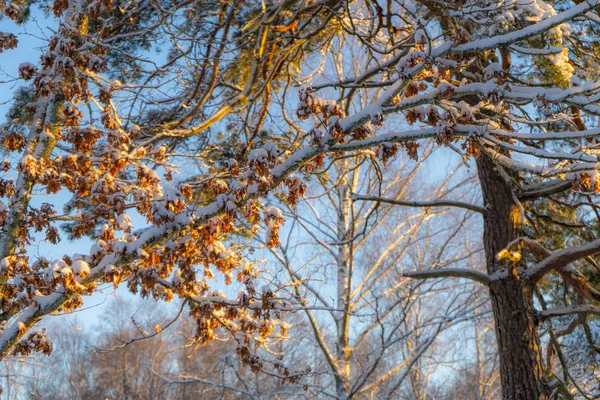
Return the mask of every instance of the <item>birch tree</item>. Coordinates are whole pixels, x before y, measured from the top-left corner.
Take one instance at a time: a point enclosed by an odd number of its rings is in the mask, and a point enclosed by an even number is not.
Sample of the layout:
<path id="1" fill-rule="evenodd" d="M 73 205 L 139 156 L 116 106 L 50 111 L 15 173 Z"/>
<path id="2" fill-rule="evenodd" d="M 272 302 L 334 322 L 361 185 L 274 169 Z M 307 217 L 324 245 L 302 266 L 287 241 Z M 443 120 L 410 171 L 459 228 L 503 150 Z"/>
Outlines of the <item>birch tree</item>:
<path id="1" fill-rule="evenodd" d="M 481 252 L 478 240 L 471 244 L 464 234 L 475 212 L 468 210 L 455 214 L 451 228 L 435 223 L 436 220 L 448 221 L 444 217 L 448 210 L 441 209 L 437 202 L 449 201 L 457 190 L 464 196 L 467 192 L 469 176 L 453 181 L 454 173 L 435 188 L 419 187 L 420 169 L 427 162 L 431 144 L 417 163 L 409 159 L 400 169 L 388 166 L 381 169 L 381 178 L 372 177 L 377 173 L 369 164 L 368 158 L 345 158 L 336 162 L 307 188 L 306 200 L 284 213 L 286 220 L 293 221 L 280 246 L 271 250 L 287 275 L 273 279 L 293 281 L 296 296 L 331 311 L 305 310 L 318 352 L 324 360 L 332 378 L 319 377 L 319 383 L 326 388 L 335 386 L 337 398 L 388 397 L 401 398 L 410 386 L 427 385 L 426 372 L 419 380 L 420 358 L 427 359 L 437 345 L 440 333 L 473 317 L 477 313 L 471 284 L 447 287 L 441 282 L 411 284 L 402 274 L 406 269 L 413 270 L 435 264 L 441 267 L 462 264 L 470 258 L 476 259 Z M 354 201 L 352 193 L 368 190 L 378 192 L 408 207 L 402 212 L 389 205 Z M 422 204 L 411 204 L 406 199 L 413 199 L 420 194 Z M 408 398 L 427 398 L 424 391 Z M 486 309 L 485 297 L 479 303 L 480 309 Z M 433 302 L 430 293 L 441 293 Z"/>

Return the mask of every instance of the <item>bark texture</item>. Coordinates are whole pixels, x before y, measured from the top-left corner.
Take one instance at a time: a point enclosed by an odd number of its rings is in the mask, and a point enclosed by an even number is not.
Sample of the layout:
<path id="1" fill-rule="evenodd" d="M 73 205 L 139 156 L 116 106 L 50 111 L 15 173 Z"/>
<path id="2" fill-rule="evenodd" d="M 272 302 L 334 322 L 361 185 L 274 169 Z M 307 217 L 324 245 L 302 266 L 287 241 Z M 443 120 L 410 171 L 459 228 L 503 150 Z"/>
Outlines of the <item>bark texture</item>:
<path id="1" fill-rule="evenodd" d="M 546 384 L 539 339 L 538 328 L 533 305 L 533 288 L 515 273 L 505 279 L 493 281 L 489 286 L 498 342 L 503 400 L 539 400 L 548 399 L 550 391 Z M 518 236 L 518 210 L 514 202 L 510 186 L 501 175 L 490 158 L 482 154 L 477 163 L 485 209 L 484 214 L 484 243 L 487 273 L 494 274 L 512 267 L 509 261 L 498 260 L 496 255 Z"/>

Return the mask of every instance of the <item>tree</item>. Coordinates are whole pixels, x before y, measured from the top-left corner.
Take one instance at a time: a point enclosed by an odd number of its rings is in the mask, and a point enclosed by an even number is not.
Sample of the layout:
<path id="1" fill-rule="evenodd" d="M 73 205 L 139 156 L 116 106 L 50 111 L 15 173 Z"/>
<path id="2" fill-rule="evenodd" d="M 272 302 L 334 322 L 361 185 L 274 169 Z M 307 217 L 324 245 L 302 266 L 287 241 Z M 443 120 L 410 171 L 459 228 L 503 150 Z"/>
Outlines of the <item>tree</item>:
<path id="1" fill-rule="evenodd" d="M 114 300 L 108 310 L 107 314 L 100 324 L 91 329 L 76 328 L 79 324 L 75 318 L 65 325 L 64 320 L 55 320 L 46 323 L 48 331 L 57 339 L 52 342 L 55 348 L 51 357 L 39 360 L 36 365 L 26 366 L 22 386 L 24 394 L 31 399 L 58 399 L 67 397 L 74 399 L 148 399 L 158 396 L 165 398 L 178 398 L 176 388 L 171 386 L 151 371 L 168 372 L 170 357 L 170 348 L 174 347 L 168 335 L 149 337 L 145 340 L 131 340 L 140 336 L 142 332 L 153 332 L 156 324 L 148 325 L 156 320 L 162 322 L 167 319 L 163 312 L 147 303 L 138 307 L 144 321 L 135 321 L 138 315 L 131 316 L 129 312 L 132 307 L 122 300 Z"/>
<path id="2" fill-rule="evenodd" d="M 265 398 L 271 395 L 285 393 L 275 379 L 267 376 L 259 376 L 243 369 L 235 355 L 235 347 L 228 342 L 216 343 L 199 351 L 188 338 L 193 337 L 194 323 L 179 312 L 166 313 L 163 307 L 151 300 L 141 304 L 115 299 L 107 305 L 107 314 L 99 325 L 73 329 L 80 324 L 72 319 L 70 324 L 63 324 L 63 320 L 54 320 L 46 325 L 51 336 L 56 337 L 52 356 L 38 359 L 36 363 L 28 363 L 25 358 L 17 363 L 22 369 L 18 396 L 12 397 L 6 392 L 7 398 L 56 399 L 153 399 L 157 397 L 171 399 L 202 398 L 217 398 L 222 395 L 232 398 Z"/>
<path id="3" fill-rule="evenodd" d="M 273 194 L 283 198 L 292 207 L 306 191 L 306 177 L 320 172 L 327 158 L 373 152 L 384 163 L 401 148 L 413 158 L 421 141 L 431 139 L 476 163 L 484 206 L 448 203 L 482 213 L 486 272 L 466 268 L 435 269 L 402 274 L 415 279 L 458 278 L 475 280 L 489 289 L 496 329 L 503 399 L 537 399 L 569 395 L 570 390 L 543 361 L 539 332 L 540 322 L 559 316 L 598 312 L 593 303 L 600 298 L 579 261 L 600 252 L 600 240 L 576 229 L 564 235 L 563 247 L 547 249 L 548 236 L 526 223 L 541 219 L 553 195 L 568 193 L 563 209 L 574 209 L 573 200 L 593 198 L 598 190 L 596 140 L 600 133 L 592 116 L 598 115 L 596 41 L 597 1 L 451 1 L 424 0 L 387 2 L 328 0 L 313 2 L 286 1 L 278 3 L 246 2 L 77 2 L 58 0 L 50 6 L 59 24 L 37 66 L 30 62 L 19 66 L 20 77 L 34 84 L 17 91 L 2 138 L 11 155 L 1 166 L 6 173 L 0 184 L 3 199 L 0 250 L 3 274 L 2 319 L 5 323 L 0 342 L 2 356 L 52 350 L 43 333 L 31 330 L 42 316 L 59 309 L 74 310 L 101 281 L 126 282 L 132 291 L 167 301 L 176 296 L 187 299 L 197 324 L 196 341 L 211 342 L 220 328 L 232 335 L 242 359 L 256 371 L 266 365 L 254 350 L 285 338 L 285 324 L 276 329 L 284 313 L 304 308 L 281 288 L 257 287 L 261 273 L 243 240 L 265 228 L 267 246 L 277 248 L 283 216 L 278 209 L 263 206 Z M 333 40 L 352 37 L 353 51 L 368 57 L 359 70 L 342 70 L 337 81 L 312 85 Z M 52 262 L 43 258 L 33 261 L 27 249 L 41 230 L 45 241 L 58 243 L 61 221 L 69 238 L 93 237 L 96 242 L 89 255 L 68 255 Z M 581 304 L 564 304 L 565 308 L 535 309 L 545 296 L 533 297 L 552 273 L 575 291 Z M 54 194 L 63 189 L 73 196 L 60 216 L 48 203 L 35 209 L 30 202 L 34 188 Z M 228 284 L 235 274 L 242 292 L 233 300 L 208 286 L 215 267 Z M 33 3 L 14 3 L 7 5 L 4 15 L 23 23 Z M 379 135 L 376 129 L 395 120 L 391 114 L 416 127 Z M 135 211 L 146 218 L 148 226 L 132 235 L 130 214 Z M 9 50 L 18 44 L 13 33 L 0 35 L 0 49 Z M 169 183 L 183 160 L 192 160 L 179 183 Z M 368 106 L 351 102 L 360 87 L 367 92 Z M 298 377 L 277 363 L 274 373 L 289 381 Z M 144 56 L 161 47 L 170 49 L 165 58 Z M 590 224 L 594 201 L 580 209 Z M 396 201 L 362 193 L 363 200 Z M 338 100 L 321 99 L 333 89 Z"/>
<path id="4" fill-rule="evenodd" d="M 413 383 L 415 398 L 425 398 L 428 372 L 421 364 L 421 359 L 429 359 L 444 331 L 476 315 L 472 284 L 445 286 L 443 282 L 410 284 L 401 274 L 407 269 L 427 268 L 431 265 L 447 266 L 477 258 L 481 251 L 463 235 L 474 211 L 458 212 L 454 217 L 455 223 L 450 228 L 435 222 L 447 214 L 448 210 L 435 210 L 436 204 L 472 179 L 468 176 L 453 182 L 454 173 L 437 187 L 420 187 L 419 181 L 433 156 L 428 154 L 434 147 L 430 144 L 419 162 L 408 160 L 399 168 L 388 166 L 381 168 L 379 179 L 372 177 L 378 173 L 369 163 L 369 157 L 343 158 L 334 162 L 306 189 L 311 195 L 283 214 L 287 221 L 293 221 L 281 244 L 271 250 L 287 274 L 282 279 L 280 269 L 275 269 L 273 280 L 293 283 L 291 290 L 297 297 L 319 308 L 304 310 L 310 326 L 317 352 L 331 377 L 322 376 L 318 379 L 325 389 L 335 387 L 337 398 L 386 397 L 400 398 Z M 405 209 L 361 201 L 353 201 L 352 194 L 358 190 L 377 191 L 401 203 L 406 199 L 418 197 L 427 201 L 419 205 L 404 201 Z M 434 298 L 429 295 L 435 292 L 444 294 Z M 479 304 L 485 308 L 485 299 Z"/>

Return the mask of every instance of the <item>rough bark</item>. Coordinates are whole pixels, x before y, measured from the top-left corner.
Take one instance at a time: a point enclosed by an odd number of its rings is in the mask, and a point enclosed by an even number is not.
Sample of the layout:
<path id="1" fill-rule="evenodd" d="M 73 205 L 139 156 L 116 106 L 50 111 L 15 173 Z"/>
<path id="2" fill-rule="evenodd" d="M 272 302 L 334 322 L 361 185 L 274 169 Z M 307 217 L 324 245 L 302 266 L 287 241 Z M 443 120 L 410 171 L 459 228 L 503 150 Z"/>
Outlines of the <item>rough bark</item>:
<path id="1" fill-rule="evenodd" d="M 502 385 L 502 395 L 504 400 L 537 400 L 549 398 L 549 389 L 546 385 L 536 317 L 534 312 L 532 294 L 533 288 L 515 274 L 505 279 L 493 281 L 489 286 L 499 351 L 500 369 Z M 512 267 L 507 261 L 497 259 L 497 254 L 509 244 L 517 235 L 518 223 L 515 219 L 515 205 L 509 184 L 504 180 L 489 157 L 482 155 L 477 163 L 485 209 L 484 216 L 484 243 L 487 272 L 493 274 Z"/>

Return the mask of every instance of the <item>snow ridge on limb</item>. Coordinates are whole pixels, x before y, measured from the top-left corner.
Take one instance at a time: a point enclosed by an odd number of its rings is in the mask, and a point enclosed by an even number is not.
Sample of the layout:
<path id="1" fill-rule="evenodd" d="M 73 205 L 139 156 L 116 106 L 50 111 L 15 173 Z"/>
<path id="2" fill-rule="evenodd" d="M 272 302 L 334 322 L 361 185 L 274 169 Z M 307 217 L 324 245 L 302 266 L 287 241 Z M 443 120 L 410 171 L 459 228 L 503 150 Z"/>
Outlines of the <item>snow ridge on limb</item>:
<path id="1" fill-rule="evenodd" d="M 525 28 L 502 35 L 476 40 L 453 47 L 452 52 L 458 53 L 498 48 L 498 47 L 515 43 L 549 30 L 555 27 L 589 11 L 598 6 L 599 0 L 587 0 L 569 9 L 544 20 L 531 25 Z"/>
<path id="2" fill-rule="evenodd" d="M 358 200 L 379 202 L 410 207 L 426 208 L 433 207 L 451 207 L 460 208 L 476 212 L 480 214 L 484 212 L 483 208 L 479 206 L 459 201 L 443 200 L 443 199 L 425 202 L 390 199 L 374 196 L 367 196 L 355 194 L 351 196 L 353 200 Z"/>
<path id="3" fill-rule="evenodd" d="M 543 319 L 548 319 L 548 318 L 565 316 L 579 314 L 589 314 L 600 315 L 600 307 L 589 304 L 584 305 L 576 305 L 565 307 L 556 308 L 544 310 L 539 313 L 540 317 Z"/>
<path id="4" fill-rule="evenodd" d="M 514 255 L 514 262 L 519 261 L 522 257 L 521 251 L 527 251 L 537 260 L 536 264 L 524 270 L 517 272 L 517 278 L 525 281 L 529 285 L 534 286 L 547 274 L 555 272 L 583 298 L 595 302 L 600 302 L 600 293 L 589 282 L 572 264 L 578 261 L 586 259 L 593 255 L 600 253 L 600 239 L 591 242 L 584 245 L 574 246 L 552 252 L 537 241 L 524 237 L 520 237 L 509 244 L 503 252 Z M 508 271 L 494 275 L 491 279 L 510 279 Z M 583 314 L 587 308 L 583 307 L 576 313 Z M 588 308 L 592 314 L 597 311 L 594 307 Z M 558 316 L 566 314 L 559 313 L 555 315 L 549 312 L 548 316 Z M 506 257 L 499 254 L 498 257 Z"/>
<path id="5" fill-rule="evenodd" d="M 548 252 L 548 256 L 535 265 L 529 268 L 524 276 L 534 282 L 538 281 L 544 276 L 554 270 L 561 270 L 566 268 L 569 264 L 600 252 L 600 239 L 598 239 L 583 245 L 574 246 L 553 252 Z"/>
<path id="6" fill-rule="evenodd" d="M 450 268 L 452 269 L 444 269 L 424 271 L 417 271 L 403 272 L 402 276 L 414 279 L 425 279 L 448 278 L 468 279 L 488 286 L 493 279 L 488 274 L 470 269 Z"/>

